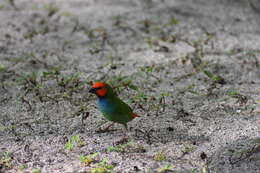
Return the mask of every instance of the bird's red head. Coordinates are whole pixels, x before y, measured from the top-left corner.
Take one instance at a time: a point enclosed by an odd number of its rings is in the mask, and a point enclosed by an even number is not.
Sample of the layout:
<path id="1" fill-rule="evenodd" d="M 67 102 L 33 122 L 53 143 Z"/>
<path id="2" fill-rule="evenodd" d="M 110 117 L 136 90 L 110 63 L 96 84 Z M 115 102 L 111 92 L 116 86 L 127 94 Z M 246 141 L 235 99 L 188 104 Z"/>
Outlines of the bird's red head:
<path id="1" fill-rule="evenodd" d="M 97 82 L 93 84 L 91 89 L 88 91 L 95 94 L 100 97 L 102 97 L 106 96 L 108 91 L 107 84 L 103 82 Z"/>

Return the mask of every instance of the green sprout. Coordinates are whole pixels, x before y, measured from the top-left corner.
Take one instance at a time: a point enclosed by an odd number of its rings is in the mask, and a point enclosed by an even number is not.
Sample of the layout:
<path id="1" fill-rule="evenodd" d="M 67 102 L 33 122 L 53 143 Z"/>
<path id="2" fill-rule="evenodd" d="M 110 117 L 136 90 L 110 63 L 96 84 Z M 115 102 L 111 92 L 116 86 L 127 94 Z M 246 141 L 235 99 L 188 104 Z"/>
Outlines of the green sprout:
<path id="1" fill-rule="evenodd" d="M 108 152 L 117 152 L 124 153 L 139 152 L 145 152 L 145 151 L 144 147 L 131 141 L 125 144 L 121 144 L 116 146 L 109 146 L 107 149 Z"/>
<path id="2" fill-rule="evenodd" d="M 164 149 L 160 150 L 162 151 L 157 152 L 154 156 L 154 160 L 157 161 L 162 161 L 166 160 L 166 150 Z"/>
<path id="3" fill-rule="evenodd" d="M 90 173 L 109 173 L 105 168 L 101 167 L 96 167 L 98 168 L 91 168 Z"/>
<path id="4" fill-rule="evenodd" d="M 1 155 L 0 160 L 0 165 L 6 166 L 5 167 L 10 169 L 12 166 L 12 162 L 11 164 L 12 160 L 11 153 L 9 152 L 3 152 L 5 153 L 0 153 L 0 157 Z"/>
<path id="5" fill-rule="evenodd" d="M 173 18 L 170 19 L 169 23 L 170 25 L 174 25 L 179 24 L 179 20 L 173 17 Z"/>
<path id="6" fill-rule="evenodd" d="M 186 147 L 188 146 L 185 147 L 181 150 L 184 156 L 185 155 L 189 153 L 194 151 L 196 149 L 193 147 Z"/>
<path id="7" fill-rule="evenodd" d="M 39 169 L 35 169 L 31 171 L 33 172 L 31 173 L 41 173 L 41 170 Z"/>
<path id="8" fill-rule="evenodd" d="M 26 165 L 21 165 L 17 168 L 22 171 L 23 170 L 28 168 L 28 166 Z"/>
<path id="9" fill-rule="evenodd" d="M 111 173 L 113 171 L 114 167 L 114 166 L 108 163 L 108 159 L 106 158 L 104 158 L 101 162 L 97 164 L 97 167 L 91 169 L 90 172 L 93 173 Z"/>
<path id="10" fill-rule="evenodd" d="M 45 5 L 45 7 L 48 12 L 48 17 L 51 17 L 52 16 L 59 11 L 59 9 L 56 4 L 52 3 L 48 3 L 50 4 Z"/>
<path id="11" fill-rule="evenodd" d="M 220 76 L 216 75 L 215 75 L 211 72 L 206 70 L 202 71 L 206 74 L 204 75 L 207 75 L 212 81 L 216 83 L 225 84 L 226 83 L 224 78 Z"/>
<path id="12" fill-rule="evenodd" d="M 168 171 L 173 171 L 173 170 L 175 167 L 171 165 L 167 165 L 163 167 L 158 169 L 157 172 L 158 173 L 166 173 Z"/>
<path id="13" fill-rule="evenodd" d="M 91 154 L 84 156 L 80 156 L 80 162 L 85 165 L 89 165 L 94 162 L 96 162 L 96 159 L 95 159 L 98 155 L 100 153 L 93 153 L 95 154 Z"/>
<path id="14" fill-rule="evenodd" d="M 237 96 L 242 95 L 237 91 L 230 91 L 226 93 L 228 94 L 226 95 L 231 96 Z"/>
<path id="15" fill-rule="evenodd" d="M 86 143 L 80 139 L 80 135 L 78 133 L 77 135 L 73 135 L 65 145 L 64 149 L 69 150 L 73 150 L 75 146 L 75 145 L 79 147 L 81 147 L 85 145 L 86 145 Z"/>

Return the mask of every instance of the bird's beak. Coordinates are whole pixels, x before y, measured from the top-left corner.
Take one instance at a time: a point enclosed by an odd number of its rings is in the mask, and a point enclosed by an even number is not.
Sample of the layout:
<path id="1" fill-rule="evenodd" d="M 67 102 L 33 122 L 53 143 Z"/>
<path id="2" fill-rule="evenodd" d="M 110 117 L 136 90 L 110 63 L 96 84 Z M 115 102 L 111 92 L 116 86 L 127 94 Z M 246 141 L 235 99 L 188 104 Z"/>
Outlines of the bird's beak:
<path id="1" fill-rule="evenodd" d="M 89 91 L 89 93 L 96 93 L 97 88 L 96 90 L 96 88 L 91 88 Z"/>

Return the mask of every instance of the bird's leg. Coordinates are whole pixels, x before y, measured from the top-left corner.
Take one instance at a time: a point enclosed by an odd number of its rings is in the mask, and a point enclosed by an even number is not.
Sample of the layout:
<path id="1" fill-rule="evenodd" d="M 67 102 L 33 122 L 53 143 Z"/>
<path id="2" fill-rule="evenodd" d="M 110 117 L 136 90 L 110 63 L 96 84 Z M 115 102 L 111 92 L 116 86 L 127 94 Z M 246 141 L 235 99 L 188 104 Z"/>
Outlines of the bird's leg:
<path id="1" fill-rule="evenodd" d="M 124 128 L 125 128 L 125 132 L 128 132 L 128 128 L 127 124 L 123 124 Z"/>
<path id="2" fill-rule="evenodd" d="M 124 128 L 124 135 L 123 139 L 127 139 L 128 138 L 128 134 L 126 133 L 128 133 L 128 129 L 127 124 L 123 124 Z"/>
<path id="3" fill-rule="evenodd" d="M 127 135 L 128 129 L 127 124 L 123 124 L 124 128 L 124 134 L 123 138 L 118 141 L 117 144 L 120 144 L 128 142 L 128 133 Z"/>
<path id="4" fill-rule="evenodd" d="M 110 124 L 103 129 L 102 128 L 98 129 L 98 131 L 96 132 L 103 133 L 108 131 L 110 127 L 114 125 L 114 123 L 112 123 Z"/>

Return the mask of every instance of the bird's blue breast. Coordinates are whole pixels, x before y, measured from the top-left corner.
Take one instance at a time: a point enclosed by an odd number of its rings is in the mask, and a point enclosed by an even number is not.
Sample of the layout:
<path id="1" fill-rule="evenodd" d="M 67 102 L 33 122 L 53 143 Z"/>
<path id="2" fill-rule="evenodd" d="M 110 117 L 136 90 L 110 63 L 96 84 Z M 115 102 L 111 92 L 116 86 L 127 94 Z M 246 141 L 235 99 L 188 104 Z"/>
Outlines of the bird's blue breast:
<path id="1" fill-rule="evenodd" d="M 106 98 L 99 98 L 98 101 L 98 106 L 102 113 L 103 112 L 105 114 L 113 114 L 114 110 L 115 109 L 113 104 Z"/>

